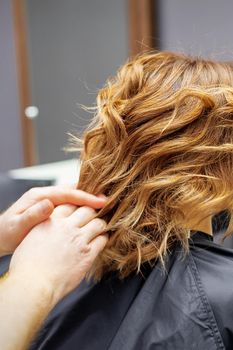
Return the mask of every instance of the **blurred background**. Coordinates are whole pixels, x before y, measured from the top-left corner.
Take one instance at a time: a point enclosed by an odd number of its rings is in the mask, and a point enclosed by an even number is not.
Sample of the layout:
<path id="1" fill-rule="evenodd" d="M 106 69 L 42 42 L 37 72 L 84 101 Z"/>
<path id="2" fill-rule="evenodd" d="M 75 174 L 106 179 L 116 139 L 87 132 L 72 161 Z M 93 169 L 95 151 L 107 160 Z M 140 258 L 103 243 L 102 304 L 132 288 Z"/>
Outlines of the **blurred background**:
<path id="1" fill-rule="evenodd" d="M 67 143 L 67 132 L 77 130 L 80 134 L 87 125 L 92 116 L 80 110 L 78 103 L 90 106 L 94 104 L 97 90 L 103 85 L 107 77 L 114 74 L 118 67 L 130 56 L 152 47 L 157 49 L 178 51 L 217 58 L 231 60 L 233 54 L 232 25 L 233 1 L 226 0 L 89 0 L 0 0 L 0 116 L 1 120 L 0 133 L 0 172 L 15 168 L 64 160 L 73 156 L 65 154 L 63 148 Z"/>
<path id="2" fill-rule="evenodd" d="M 91 115 L 81 110 L 79 104 L 93 106 L 97 91 L 127 58 L 150 48 L 179 51 L 224 60 L 233 60 L 232 22 L 233 4 L 232 0 L 72 0 L 0 0 L 0 170 L 1 174 L 8 172 L 8 176 L 22 181 L 31 180 L 30 186 L 42 182 L 42 184 L 54 182 L 59 173 L 60 178 L 67 179 L 67 174 L 71 174 L 72 182 L 77 178 L 77 163 L 70 159 L 75 155 L 66 153 L 62 150 L 67 144 L 67 133 L 76 131 L 80 134 L 90 121 Z M 4 198 L 10 197 L 4 192 Z"/>

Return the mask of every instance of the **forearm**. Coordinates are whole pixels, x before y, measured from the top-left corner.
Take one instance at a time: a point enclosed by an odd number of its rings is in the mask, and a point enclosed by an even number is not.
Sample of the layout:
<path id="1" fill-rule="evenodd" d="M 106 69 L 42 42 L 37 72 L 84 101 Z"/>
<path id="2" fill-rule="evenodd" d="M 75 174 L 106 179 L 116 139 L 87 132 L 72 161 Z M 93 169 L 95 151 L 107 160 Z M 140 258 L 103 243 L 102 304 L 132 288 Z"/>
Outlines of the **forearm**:
<path id="1" fill-rule="evenodd" d="M 54 303 L 52 294 L 47 286 L 41 283 L 40 285 L 36 275 L 34 281 L 29 281 L 28 279 L 17 276 L 12 276 L 10 275 L 0 282 L 0 349 L 3 350 L 24 350 L 28 348 L 33 338 L 36 334 L 50 311 L 53 307 Z"/>

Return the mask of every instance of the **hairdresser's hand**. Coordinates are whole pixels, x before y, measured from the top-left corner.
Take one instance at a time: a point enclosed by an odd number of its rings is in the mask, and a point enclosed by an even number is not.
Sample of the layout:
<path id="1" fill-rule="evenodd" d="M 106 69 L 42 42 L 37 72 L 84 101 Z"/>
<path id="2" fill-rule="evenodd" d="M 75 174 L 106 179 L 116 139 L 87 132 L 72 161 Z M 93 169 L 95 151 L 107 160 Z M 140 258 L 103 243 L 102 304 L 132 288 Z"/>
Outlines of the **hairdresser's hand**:
<path id="1" fill-rule="evenodd" d="M 96 209 L 102 208 L 106 201 L 103 197 L 97 197 L 79 190 L 55 186 L 50 187 L 34 188 L 25 193 L 22 197 L 5 212 L 0 217 L 0 256 L 11 254 L 33 227 L 47 219 L 53 211 L 55 206 L 67 203 L 73 204 L 77 206 L 87 205 Z"/>
<path id="2" fill-rule="evenodd" d="M 106 225 L 103 219 L 95 218 L 96 214 L 95 210 L 88 207 L 77 208 L 71 205 L 63 205 L 56 208 L 50 218 L 34 228 L 30 232 L 18 247 L 13 255 L 10 266 L 9 274 L 9 278 L 14 278 L 32 284 L 34 289 L 37 284 L 40 288 L 44 286 L 51 294 L 51 302 L 53 306 L 62 298 L 79 284 L 91 267 L 98 254 L 101 252 L 107 243 L 108 237 L 104 232 Z"/>
<path id="3" fill-rule="evenodd" d="M 94 210 L 88 207 L 77 208 L 71 205 L 63 205 L 56 208 L 51 217 L 31 230 L 15 251 L 11 260 L 9 272 L 6 278 L 0 281 L 0 304 L 1 316 L 4 321 L 0 325 L 0 348 L 7 350 L 21 350 L 29 348 L 32 340 L 51 310 L 57 302 L 78 285 L 92 265 L 96 257 L 103 249 L 108 239 L 107 235 L 103 233 L 106 226 L 103 220 L 94 218 L 96 214 Z"/>

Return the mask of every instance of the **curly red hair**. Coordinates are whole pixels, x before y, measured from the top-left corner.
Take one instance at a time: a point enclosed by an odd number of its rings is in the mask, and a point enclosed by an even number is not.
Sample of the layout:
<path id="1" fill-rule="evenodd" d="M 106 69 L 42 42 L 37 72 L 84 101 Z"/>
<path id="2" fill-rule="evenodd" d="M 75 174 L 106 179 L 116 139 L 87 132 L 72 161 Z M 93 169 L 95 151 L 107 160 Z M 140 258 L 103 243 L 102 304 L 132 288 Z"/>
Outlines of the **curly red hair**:
<path id="1" fill-rule="evenodd" d="M 98 215 L 108 220 L 109 242 L 106 248 L 99 257 L 91 273 L 97 279 L 101 278 L 107 271 L 117 271 L 122 279 L 134 271 L 139 271 L 142 263 L 156 261 L 159 257 L 162 261 L 175 242 L 181 242 L 184 251 L 188 252 L 188 240 L 192 226 L 202 212 L 203 218 L 213 215 L 224 209 L 232 211 L 233 203 L 233 70 L 229 63 L 211 61 L 170 52 L 150 52 L 132 59 L 120 68 L 116 76 L 110 79 L 98 93 L 97 100 L 96 114 L 90 126 L 84 135 L 84 145 L 81 156 L 82 162 L 78 188 L 95 194 L 104 193 L 109 197 L 108 204 Z"/>

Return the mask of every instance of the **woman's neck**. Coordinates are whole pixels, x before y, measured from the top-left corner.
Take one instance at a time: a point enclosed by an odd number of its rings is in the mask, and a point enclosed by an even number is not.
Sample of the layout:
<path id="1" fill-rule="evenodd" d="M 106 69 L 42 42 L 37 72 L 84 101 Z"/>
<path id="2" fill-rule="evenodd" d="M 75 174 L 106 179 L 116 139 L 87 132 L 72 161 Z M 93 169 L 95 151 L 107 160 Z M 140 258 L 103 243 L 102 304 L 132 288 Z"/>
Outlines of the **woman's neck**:
<path id="1" fill-rule="evenodd" d="M 204 219 L 197 224 L 192 227 L 192 230 L 199 231 L 201 231 L 208 234 L 212 236 L 213 235 L 212 228 L 212 218 L 210 217 L 205 219 Z"/>

